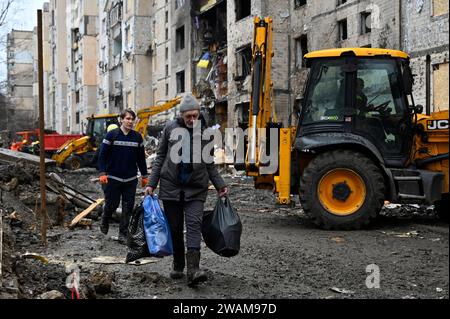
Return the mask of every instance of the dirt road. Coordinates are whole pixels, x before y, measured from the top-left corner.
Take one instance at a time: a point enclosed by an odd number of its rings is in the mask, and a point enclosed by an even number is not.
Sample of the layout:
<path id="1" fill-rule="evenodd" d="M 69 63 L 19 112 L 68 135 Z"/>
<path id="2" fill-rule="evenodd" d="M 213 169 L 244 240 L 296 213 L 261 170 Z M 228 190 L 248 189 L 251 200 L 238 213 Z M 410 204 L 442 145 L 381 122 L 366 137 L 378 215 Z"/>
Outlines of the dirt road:
<path id="1" fill-rule="evenodd" d="M 217 256 L 206 247 L 202 249 L 201 267 L 206 269 L 210 280 L 196 289 L 187 288 L 184 280 L 173 281 L 168 277 L 172 258 L 153 259 L 146 265 L 98 264 L 93 262 L 93 258 L 106 257 L 125 258 L 127 248 L 111 239 L 111 235 L 117 235 L 119 224 L 113 224 L 107 237 L 98 231 L 98 221 L 94 222 L 93 228 L 69 230 L 62 227 L 53 227 L 49 232 L 49 243 L 45 249 L 39 244 L 38 235 L 27 230 L 26 223 L 8 225 L 6 246 L 15 246 L 4 252 L 4 259 L 8 265 L 3 283 L 2 298 L 35 298 L 45 292 L 56 289 L 70 298 L 66 283 L 68 265 L 80 269 L 80 286 L 83 298 L 147 298 L 151 299 L 220 298 L 400 298 L 408 299 L 417 298 L 449 299 L 449 225 L 437 220 L 432 210 L 414 207 L 390 207 L 385 210 L 379 221 L 366 230 L 345 232 L 320 230 L 316 228 L 302 212 L 301 208 L 291 209 L 275 207 L 273 193 L 253 190 L 251 181 L 240 177 L 227 177 L 231 190 L 230 199 L 241 217 L 243 228 L 240 255 L 229 259 Z M 100 187 L 89 182 L 94 172 L 66 174 L 66 182 L 83 190 L 90 196 L 97 198 L 102 196 Z M 38 260 L 18 257 L 27 251 L 44 256 L 50 261 L 47 265 Z M 211 208 L 215 205 L 215 192 L 211 190 L 206 207 Z M 19 204 L 3 201 L 3 209 Z M 75 216 L 75 212 L 71 212 L 66 221 Z M 4 224 L 8 212 L 4 210 Z M 23 212 L 21 219 L 26 219 Z"/>

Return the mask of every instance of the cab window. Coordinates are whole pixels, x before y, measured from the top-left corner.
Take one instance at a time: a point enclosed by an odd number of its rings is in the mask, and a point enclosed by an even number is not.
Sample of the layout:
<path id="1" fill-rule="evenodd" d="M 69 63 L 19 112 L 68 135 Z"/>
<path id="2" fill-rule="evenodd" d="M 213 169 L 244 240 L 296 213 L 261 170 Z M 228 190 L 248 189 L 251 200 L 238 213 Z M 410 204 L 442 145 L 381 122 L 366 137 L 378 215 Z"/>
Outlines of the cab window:
<path id="1" fill-rule="evenodd" d="M 302 123 L 305 125 L 317 122 L 344 121 L 342 110 L 345 106 L 345 73 L 343 70 L 344 60 L 321 60 L 315 62 L 312 66 L 310 76 L 311 81 L 309 88 L 307 88 L 303 119 Z"/>

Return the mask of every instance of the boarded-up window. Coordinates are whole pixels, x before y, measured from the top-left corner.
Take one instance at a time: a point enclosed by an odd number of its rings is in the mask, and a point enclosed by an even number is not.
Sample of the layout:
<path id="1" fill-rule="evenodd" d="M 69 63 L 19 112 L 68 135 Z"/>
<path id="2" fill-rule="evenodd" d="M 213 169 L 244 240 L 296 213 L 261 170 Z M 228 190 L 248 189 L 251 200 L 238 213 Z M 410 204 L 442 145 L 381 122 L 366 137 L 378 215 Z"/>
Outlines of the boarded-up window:
<path id="1" fill-rule="evenodd" d="M 445 14 L 447 14 L 449 11 L 449 4 L 448 0 L 433 0 L 433 16 L 439 16 Z"/>
<path id="2" fill-rule="evenodd" d="M 444 64 L 435 65 L 433 73 L 434 99 L 434 110 L 436 111 L 449 110 L 449 63 L 442 63 Z"/>

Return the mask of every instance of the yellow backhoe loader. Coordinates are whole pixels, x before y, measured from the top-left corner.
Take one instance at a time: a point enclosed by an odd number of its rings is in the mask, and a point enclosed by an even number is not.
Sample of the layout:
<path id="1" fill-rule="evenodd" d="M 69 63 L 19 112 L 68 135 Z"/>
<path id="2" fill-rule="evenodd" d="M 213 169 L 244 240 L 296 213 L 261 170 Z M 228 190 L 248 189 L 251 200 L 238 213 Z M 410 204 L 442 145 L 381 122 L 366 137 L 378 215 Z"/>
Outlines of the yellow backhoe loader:
<path id="1" fill-rule="evenodd" d="M 298 195 L 304 212 L 310 216 L 318 226 L 328 229 L 358 229 L 370 223 L 378 214 L 386 201 L 403 204 L 434 204 L 439 214 L 448 219 L 449 184 L 448 163 L 449 111 L 445 111 L 424 115 L 422 106 L 415 105 L 412 93 L 413 80 L 408 53 L 394 50 L 369 48 L 343 48 L 311 52 L 304 57 L 310 71 L 298 115 L 298 123 L 284 127 L 275 120 L 271 71 L 273 53 L 272 40 L 272 18 L 256 18 L 254 22 L 252 85 L 248 142 L 245 168 L 248 176 L 254 177 L 256 188 L 273 189 L 278 195 L 277 199 L 280 204 L 291 204 L 293 195 Z M 265 174 L 264 169 L 267 164 L 261 159 L 269 144 L 267 130 L 271 128 L 278 130 L 278 142 L 279 158 L 276 173 Z M 261 133 L 261 128 L 266 129 L 266 133 Z"/>
<path id="2" fill-rule="evenodd" d="M 88 166 L 96 167 L 96 151 L 101 144 L 106 133 L 107 128 L 111 124 L 115 124 L 119 125 L 119 114 L 110 114 L 106 115 L 94 115 L 89 118 L 86 132 L 84 136 L 76 140 L 68 142 L 61 146 L 57 152 L 53 155 L 52 159 L 56 161 L 59 166 L 63 166 L 69 169 L 77 169 Z M 150 117 L 170 109 L 174 107 L 180 103 L 182 97 L 178 97 L 162 104 L 140 109 L 137 112 L 137 122 L 135 128 L 142 136 L 144 141 L 147 135 L 148 125 Z"/>

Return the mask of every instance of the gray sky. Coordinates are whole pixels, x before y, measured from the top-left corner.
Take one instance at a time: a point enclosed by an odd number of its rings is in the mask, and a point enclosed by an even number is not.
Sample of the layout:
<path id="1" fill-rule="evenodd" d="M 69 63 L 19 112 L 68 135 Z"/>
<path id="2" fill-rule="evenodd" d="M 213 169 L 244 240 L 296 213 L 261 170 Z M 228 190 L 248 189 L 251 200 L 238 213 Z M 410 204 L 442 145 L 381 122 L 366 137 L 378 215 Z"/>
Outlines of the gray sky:
<path id="1" fill-rule="evenodd" d="M 32 30 L 37 24 L 37 10 L 42 8 L 45 0 L 14 0 L 14 2 L 10 9 L 8 16 L 7 23 L 0 28 L 0 81 L 6 80 L 6 48 L 3 46 L 6 40 L 6 36 L 12 29 L 21 30 Z M 0 0 L 0 8 L 2 8 L 4 3 L 8 0 Z"/>
<path id="2" fill-rule="evenodd" d="M 10 17 L 12 21 L 12 25 L 10 25 L 10 28 L 18 29 L 23 30 L 32 30 L 37 24 L 37 13 L 36 13 L 38 9 L 42 9 L 45 0 L 15 0 L 14 7 L 12 13 Z M 1 3 L 6 0 L 0 0 Z"/>

